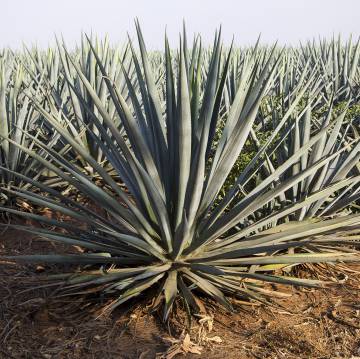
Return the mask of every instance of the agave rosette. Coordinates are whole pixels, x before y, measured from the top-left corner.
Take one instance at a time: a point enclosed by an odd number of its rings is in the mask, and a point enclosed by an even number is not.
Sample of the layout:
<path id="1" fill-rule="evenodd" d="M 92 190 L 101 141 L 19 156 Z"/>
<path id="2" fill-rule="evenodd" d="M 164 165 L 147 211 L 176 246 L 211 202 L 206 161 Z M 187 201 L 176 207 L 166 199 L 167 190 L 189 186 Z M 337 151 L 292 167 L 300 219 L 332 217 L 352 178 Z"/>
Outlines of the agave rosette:
<path id="1" fill-rule="evenodd" d="M 192 51 L 188 50 L 184 39 L 174 59 L 166 39 L 162 87 L 152 68 L 138 24 L 139 53 L 130 45 L 136 76 L 135 82 L 122 66 L 130 102 L 122 94 L 108 75 L 104 61 L 90 40 L 89 45 L 108 92 L 106 105 L 77 59 L 65 50 L 63 54 L 69 67 L 76 71 L 81 87 L 86 89 L 86 95 L 66 76 L 67 85 L 78 102 L 87 112 L 85 129 L 116 173 L 115 178 L 69 129 L 67 113 L 58 108 L 48 111 L 34 98 L 34 105 L 49 126 L 61 139 L 106 185 L 102 188 L 69 157 L 28 134 L 36 146 L 36 150 L 17 144 L 19 149 L 65 181 L 102 210 L 98 211 L 85 204 L 65 196 L 55 189 L 26 175 L 18 174 L 23 180 L 40 189 L 41 195 L 14 186 L 11 193 L 39 205 L 43 205 L 72 218 L 71 222 L 56 220 L 7 208 L 9 212 L 49 224 L 63 231 L 16 226 L 20 229 L 41 235 L 49 239 L 86 248 L 86 252 L 79 254 L 52 254 L 13 257 L 17 260 L 50 263 L 68 263 L 80 265 L 82 270 L 58 276 L 66 285 L 63 289 L 65 294 L 78 293 L 88 289 L 108 294 L 112 298 L 106 309 L 110 310 L 156 285 L 164 302 L 164 319 L 167 319 L 176 297 L 181 295 L 187 307 L 196 310 L 195 290 L 199 290 L 231 310 L 227 295 L 263 301 L 269 293 L 258 282 L 268 282 L 310 286 L 320 286 L 320 281 L 292 277 L 287 274 L 275 274 L 274 270 L 302 263 L 352 261 L 358 258 L 356 250 L 342 249 L 341 244 L 356 244 L 350 235 L 345 240 L 333 234 L 349 229 L 356 232 L 359 228 L 360 214 L 321 220 L 291 221 L 295 214 L 320 202 L 337 192 L 358 182 L 360 176 L 351 174 L 337 178 L 297 198 L 295 202 L 284 204 L 281 200 L 285 193 L 322 171 L 345 151 L 343 147 L 321 152 L 297 172 L 292 171 L 294 165 L 311 156 L 324 138 L 330 138 L 339 121 L 330 121 L 307 137 L 292 154 L 251 188 L 245 191 L 241 184 L 241 173 L 226 195 L 219 199 L 219 193 L 251 134 L 263 99 L 277 78 L 283 53 L 274 47 L 263 53 L 257 45 L 249 51 L 239 67 L 234 96 L 224 95 L 230 68 L 234 60 L 231 49 L 224 52 L 218 32 L 207 62 L 203 60 L 199 41 L 195 41 Z M 121 122 L 121 128 L 115 124 L 107 104 L 111 101 Z M 260 149 L 255 160 L 250 163 L 248 174 L 264 157 L 264 149 Z M 221 120 L 221 134 L 214 136 Z M 117 176 L 123 180 L 126 189 L 116 180 Z M 242 196 L 234 196 L 240 191 Z"/>
<path id="2" fill-rule="evenodd" d="M 16 197 L 9 194 L 8 190 L 13 186 L 24 188 L 29 188 L 30 184 L 17 175 L 17 172 L 29 177 L 37 179 L 44 173 L 45 169 L 41 164 L 28 154 L 20 150 L 19 145 L 32 150 L 35 144 L 34 140 L 25 134 L 30 132 L 34 138 L 40 138 L 45 141 L 51 146 L 52 140 L 50 137 L 44 137 L 44 133 L 41 124 L 41 120 L 39 114 L 31 105 L 29 99 L 24 93 L 28 80 L 27 73 L 14 54 L 9 51 L 5 51 L 0 58 L 0 182 L 1 186 L 0 193 L 0 203 L 8 205 L 14 205 L 16 201 Z M 33 95 L 36 96 L 37 92 L 36 90 Z M 42 151 L 42 156 L 46 156 Z"/>

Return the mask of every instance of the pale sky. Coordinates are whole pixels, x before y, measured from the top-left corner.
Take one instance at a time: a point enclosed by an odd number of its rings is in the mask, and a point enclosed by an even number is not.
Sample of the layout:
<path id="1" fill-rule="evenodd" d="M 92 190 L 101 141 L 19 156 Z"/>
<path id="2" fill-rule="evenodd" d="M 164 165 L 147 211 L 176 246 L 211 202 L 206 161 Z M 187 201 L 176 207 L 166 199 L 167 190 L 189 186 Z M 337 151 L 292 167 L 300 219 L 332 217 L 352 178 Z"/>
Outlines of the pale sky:
<path id="1" fill-rule="evenodd" d="M 182 27 L 182 21 L 185 20 L 189 37 L 194 33 L 200 33 L 207 44 L 211 42 L 216 28 L 221 24 L 223 29 L 223 40 L 229 44 L 234 34 L 236 44 L 241 45 L 252 44 L 261 32 L 262 42 L 271 43 L 277 40 L 282 44 L 291 44 L 296 45 L 309 39 L 321 37 L 331 38 L 333 34 L 341 34 L 344 39 L 352 33 L 354 38 L 360 37 L 360 0 L 206 0 L 74 0 L 0 0 L 0 47 L 7 46 L 20 48 L 23 42 L 27 45 L 35 44 L 44 47 L 54 42 L 54 34 L 62 35 L 70 47 L 80 40 L 81 32 L 94 33 L 100 36 L 108 34 L 111 42 L 118 43 L 124 41 L 127 30 L 133 37 L 135 33 L 134 18 L 139 18 L 148 49 L 163 49 L 165 26 L 171 42 L 177 44 L 178 34 Z"/>

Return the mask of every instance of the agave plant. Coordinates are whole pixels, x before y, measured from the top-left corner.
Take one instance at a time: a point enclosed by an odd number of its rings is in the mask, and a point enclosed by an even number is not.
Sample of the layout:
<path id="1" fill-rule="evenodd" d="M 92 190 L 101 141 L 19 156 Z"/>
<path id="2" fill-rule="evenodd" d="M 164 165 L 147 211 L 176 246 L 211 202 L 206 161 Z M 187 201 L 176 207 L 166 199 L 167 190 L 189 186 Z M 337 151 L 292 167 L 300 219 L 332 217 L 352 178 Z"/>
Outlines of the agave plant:
<path id="1" fill-rule="evenodd" d="M 0 203 L 8 205 L 14 205 L 17 197 L 9 195 L 7 191 L 11 186 L 15 186 L 19 188 L 29 188 L 30 184 L 22 180 L 16 173 L 20 173 L 31 178 L 37 179 L 42 175 L 45 168 L 37 161 L 33 158 L 19 149 L 18 145 L 24 146 L 30 150 L 34 148 L 34 141 L 25 135 L 25 132 L 30 133 L 36 138 L 43 138 L 41 129 L 41 125 L 38 125 L 39 119 L 39 113 L 30 106 L 29 99 L 25 96 L 24 91 L 27 80 L 27 74 L 24 68 L 18 64 L 15 56 L 9 51 L 5 51 L 0 58 L 0 181 L 1 185 L 0 194 L 1 198 Z"/>
<path id="2" fill-rule="evenodd" d="M 309 60 L 313 66 L 319 64 L 320 73 L 324 80 L 328 85 L 324 93 L 329 101 L 332 96 L 337 101 L 348 100 L 351 95 L 358 100 L 359 78 L 359 69 L 360 43 L 359 38 L 354 45 L 351 38 L 343 44 L 339 35 L 338 39 L 333 38 L 331 42 L 323 40 L 317 44 L 314 42 L 302 46 L 301 51 L 304 58 Z"/>
<path id="3" fill-rule="evenodd" d="M 28 70 L 39 91 L 41 98 L 36 101 L 44 101 L 43 107 L 49 112 L 60 111 L 65 113 L 68 127 L 74 138 L 85 146 L 94 158 L 108 168 L 108 173 L 113 170 L 103 155 L 100 146 L 93 139 L 91 133 L 96 130 L 88 119 L 88 113 L 83 103 L 78 100 L 72 89 L 74 86 L 86 101 L 86 107 L 92 109 L 97 116 L 97 109 L 86 89 L 82 84 L 76 72 L 69 64 L 65 54 L 65 44 L 57 40 L 57 50 L 50 49 L 46 55 L 36 50 L 28 51 L 29 56 L 24 58 Z M 134 71 L 128 44 L 122 49 L 112 49 L 107 39 L 102 43 L 96 39 L 94 45 L 98 55 L 101 59 L 110 79 L 119 90 L 125 99 L 129 102 L 126 85 L 126 80 L 122 70 L 123 65 L 127 70 L 129 78 L 133 78 Z M 117 115 L 113 102 L 107 100 L 109 96 L 105 82 L 102 75 L 96 66 L 95 59 L 86 41 L 82 38 L 81 46 L 72 52 L 83 72 L 106 108 L 108 113 L 120 130 L 122 125 Z M 67 151 L 67 158 L 72 157 L 74 161 L 79 161 L 79 166 L 85 171 L 91 170 L 69 147 Z M 51 144 L 55 149 L 60 150 L 67 146 L 59 136 L 57 143 Z M 51 126 L 44 125 L 50 134 L 56 136 Z"/>
<path id="4" fill-rule="evenodd" d="M 313 118 L 311 99 L 301 110 L 293 111 L 293 105 L 300 102 L 296 99 L 291 102 L 291 107 L 284 111 L 285 116 L 279 121 L 279 115 L 282 111 L 272 111 L 271 121 L 262 120 L 259 125 L 264 123 L 268 126 L 267 138 L 261 146 L 254 130 L 251 134 L 254 142 L 258 149 L 258 153 L 244 169 L 238 182 L 244 188 L 254 175 L 263 167 L 263 171 L 260 171 L 261 175 L 266 176 L 284 163 L 302 147 L 315 134 L 321 129 L 333 122 L 333 127 L 324 133 L 322 137 L 311 151 L 301 157 L 300 161 L 293 164 L 287 171 L 294 175 L 305 170 L 320 158 L 330 154 L 335 155 L 329 163 L 312 175 L 299 182 L 290 190 L 284 192 L 281 201 L 285 203 L 295 202 L 333 183 L 351 176 L 356 177 L 359 173 L 360 146 L 358 133 L 352 131 L 354 118 L 346 119 L 347 109 L 345 108 L 339 115 L 335 115 L 332 103 L 325 114 Z M 359 186 L 355 181 L 352 185 L 335 194 L 331 193 L 329 197 L 325 197 L 312 205 L 298 212 L 298 219 L 310 218 L 310 217 L 335 213 L 331 209 L 337 201 L 336 210 L 341 210 L 354 201 L 356 197 L 352 192 Z M 257 161 L 262 153 L 263 159 Z M 287 115 L 292 111 L 292 116 Z"/>
<path id="5" fill-rule="evenodd" d="M 275 274 L 274 270 L 303 263 L 349 261 L 358 259 L 356 250 L 342 249 L 341 244 L 355 243 L 350 236 L 345 240 L 331 234 L 344 230 L 359 231 L 360 214 L 326 220 L 289 221 L 293 214 L 359 181 L 358 175 L 337 178 L 283 206 L 281 199 L 284 194 L 326 168 L 343 152 L 343 147 L 321 152 L 300 171 L 292 171 L 293 166 L 311 153 L 318 153 L 316 149 L 326 136 L 331 136 L 338 122 L 329 122 L 305 139 L 285 161 L 234 202 L 235 193 L 242 191 L 240 174 L 224 197 L 219 200 L 219 193 L 251 134 L 262 101 L 277 78 L 282 52 L 274 47 L 265 53 L 256 46 L 250 50 L 241 65 L 233 98 L 229 97 L 225 106 L 224 89 L 228 80 L 229 68 L 234 60 L 231 48 L 225 55 L 218 32 L 208 61 L 204 61 L 198 40 L 190 52 L 183 39 L 175 59 L 165 39 L 164 86 L 157 83 L 145 46 L 140 28 L 137 23 L 139 53 L 130 44 L 139 90 L 134 89 L 134 83 L 123 66 L 130 102 L 127 101 L 108 75 L 104 61 L 90 40 L 89 45 L 107 87 L 109 97 L 123 126 L 124 134 L 114 122 L 109 108 L 94 87 L 76 58 L 64 50 L 65 59 L 76 73 L 87 96 L 66 76 L 67 85 L 87 113 L 86 129 L 92 128 L 88 133 L 126 186 L 122 187 L 82 142 L 78 142 L 69 128 L 68 114 L 60 109 L 50 111 L 34 98 L 32 103 L 48 124 L 88 167 L 102 179 L 104 187 L 96 186 L 92 177 L 66 156 L 30 134 L 26 136 L 36 144 L 36 151 L 9 139 L 7 141 L 54 173 L 99 207 L 101 211 L 65 196 L 55 189 L 25 174 L 17 176 L 40 190 L 40 195 L 15 186 L 7 191 L 38 205 L 44 205 L 73 219 L 70 223 L 6 208 L 10 212 L 49 224 L 63 231 L 18 226 L 14 227 L 43 236 L 51 240 L 79 246 L 87 250 L 80 254 L 53 254 L 10 257 L 30 262 L 79 264 L 81 269 L 55 277 L 65 285 L 62 290 L 68 295 L 86 291 L 105 293 L 109 301 L 105 309 L 111 310 L 155 285 L 158 290 L 158 301 L 164 297 L 164 321 L 168 317 L 176 297 L 181 297 L 187 310 L 197 310 L 196 292 L 202 292 L 232 310 L 228 295 L 263 301 L 272 293 L 259 284 L 268 282 L 310 286 L 320 286 L 320 281 L 292 277 L 285 273 Z M 220 125 L 221 130 L 218 137 L 214 134 Z M 95 107 L 88 105 L 89 96 Z"/>

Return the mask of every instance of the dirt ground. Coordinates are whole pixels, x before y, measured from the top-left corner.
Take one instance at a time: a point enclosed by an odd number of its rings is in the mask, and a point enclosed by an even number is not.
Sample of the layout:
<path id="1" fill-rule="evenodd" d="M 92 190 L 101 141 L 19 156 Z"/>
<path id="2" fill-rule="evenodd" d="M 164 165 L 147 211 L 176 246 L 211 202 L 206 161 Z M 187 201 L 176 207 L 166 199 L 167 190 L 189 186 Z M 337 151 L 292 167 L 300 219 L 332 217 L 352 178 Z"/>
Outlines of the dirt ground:
<path id="1" fill-rule="evenodd" d="M 237 313 L 228 313 L 209 302 L 208 316 L 194 321 L 190 338 L 176 329 L 165 328 L 156 314 L 148 314 L 145 303 L 134 302 L 107 317 L 96 318 L 89 306 L 76 300 L 54 299 L 50 289 L 31 289 L 38 285 L 36 275 L 57 269 L 32 265 L 17 265 L 2 262 L 0 268 L 0 358 L 56 359 L 101 358 L 178 358 L 182 353 L 187 358 L 350 358 L 355 359 L 360 357 L 360 266 L 340 267 L 336 270 L 325 268 L 328 277 L 339 284 L 325 290 L 279 288 L 286 296 L 277 300 L 278 306 L 246 305 L 236 304 Z M 65 249 L 44 240 L 13 230 L 8 230 L 0 236 L 0 255 L 9 255 L 53 252 Z M 321 271 L 303 267 L 301 275 L 317 275 Z M 175 313 L 173 324 L 184 322 L 187 318 Z"/>

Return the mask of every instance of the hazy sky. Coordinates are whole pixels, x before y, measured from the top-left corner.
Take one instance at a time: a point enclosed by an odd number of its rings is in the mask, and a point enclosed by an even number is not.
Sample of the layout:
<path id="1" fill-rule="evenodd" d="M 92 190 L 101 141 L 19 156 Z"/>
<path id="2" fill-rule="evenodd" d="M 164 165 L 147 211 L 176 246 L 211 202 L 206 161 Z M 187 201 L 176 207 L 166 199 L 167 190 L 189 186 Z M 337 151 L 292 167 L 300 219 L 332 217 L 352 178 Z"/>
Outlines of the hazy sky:
<path id="1" fill-rule="evenodd" d="M 210 42 L 216 27 L 222 24 L 224 40 L 229 43 L 234 34 L 236 43 L 241 45 L 253 43 L 261 32 L 262 42 L 272 42 L 278 39 L 280 43 L 298 44 L 298 42 L 321 36 L 329 38 L 334 34 L 342 33 L 342 37 L 348 37 L 351 32 L 356 39 L 360 34 L 360 0 L 209 0 L 80 0 L 0 0 L 1 19 L 0 24 L 0 46 L 20 47 L 22 43 L 45 46 L 53 42 L 54 34 L 62 34 L 68 44 L 72 45 L 80 39 L 81 31 L 101 35 L 108 34 L 112 42 L 122 42 L 128 30 L 132 36 L 135 32 L 133 20 L 137 16 L 140 21 L 148 48 L 159 49 L 163 46 L 164 32 L 166 26 L 171 43 L 177 42 L 178 34 L 182 26 L 182 20 L 185 19 L 189 35 L 199 31 L 206 42 Z"/>

